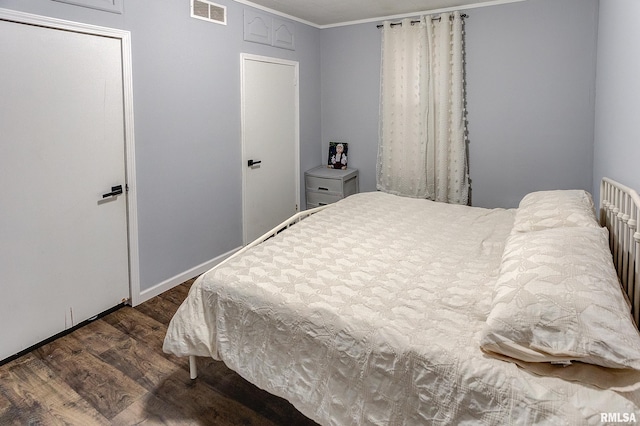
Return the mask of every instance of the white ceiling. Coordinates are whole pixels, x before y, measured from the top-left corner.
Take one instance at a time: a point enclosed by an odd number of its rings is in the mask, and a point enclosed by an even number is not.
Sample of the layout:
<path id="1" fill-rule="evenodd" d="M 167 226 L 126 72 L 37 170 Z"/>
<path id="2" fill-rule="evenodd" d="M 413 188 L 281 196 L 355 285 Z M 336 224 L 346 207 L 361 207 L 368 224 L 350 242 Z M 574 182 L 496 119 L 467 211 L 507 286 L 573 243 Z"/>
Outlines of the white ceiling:
<path id="1" fill-rule="evenodd" d="M 356 23 L 369 22 L 433 13 L 487 6 L 525 0 L 249 0 L 235 0 L 239 2 L 306 23 L 316 27 L 323 28 Z"/>

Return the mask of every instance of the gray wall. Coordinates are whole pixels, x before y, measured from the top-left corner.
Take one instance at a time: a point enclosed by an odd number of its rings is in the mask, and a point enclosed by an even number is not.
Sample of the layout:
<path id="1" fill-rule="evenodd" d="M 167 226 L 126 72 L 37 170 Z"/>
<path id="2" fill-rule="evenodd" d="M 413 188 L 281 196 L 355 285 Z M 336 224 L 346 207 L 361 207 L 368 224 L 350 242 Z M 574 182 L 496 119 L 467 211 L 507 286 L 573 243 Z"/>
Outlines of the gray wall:
<path id="1" fill-rule="evenodd" d="M 596 191 L 602 176 L 609 176 L 640 192 L 640 139 L 638 135 L 640 87 L 640 27 L 636 24 L 640 11 L 640 3 L 636 0 L 607 0 L 600 2 L 599 23 L 595 139 L 593 184 Z"/>
<path id="2" fill-rule="evenodd" d="M 526 193 L 537 190 L 578 188 L 591 191 L 593 163 L 593 126 L 595 103 L 595 72 L 597 28 L 597 0 L 530 0 L 525 2 L 472 10 L 466 26 L 467 46 L 467 73 L 470 164 L 474 205 L 485 207 L 515 207 Z"/>
<path id="3" fill-rule="evenodd" d="M 597 0 L 530 0 L 523 2 L 469 10 L 466 25 L 466 49 L 467 99 L 470 163 L 473 205 L 487 207 L 515 207 L 523 195 L 531 191 L 554 188 L 578 188 L 591 190 L 593 165 L 593 135 L 597 17 Z M 361 189 L 375 190 L 375 158 L 377 153 L 380 35 L 374 23 L 322 30 L 321 38 L 322 60 L 322 132 L 323 154 L 330 139 L 340 138 L 350 143 L 350 163 L 361 171 Z"/>
<path id="4" fill-rule="evenodd" d="M 137 191 L 138 195 L 140 276 L 141 291 L 152 287 L 242 245 L 240 103 L 240 53 L 244 52 L 300 61 L 301 170 L 315 166 L 320 155 L 320 30 L 299 23 L 295 23 L 296 51 L 290 51 L 243 41 L 243 5 L 229 0 L 215 0 L 227 7 L 229 25 L 223 26 L 190 18 L 189 0 L 129 0 L 124 3 L 124 15 L 114 14 L 47 0 L 0 0 L 0 7 L 85 23 L 129 30 L 132 35 Z"/>
<path id="5" fill-rule="evenodd" d="M 330 141 L 343 141 L 349 144 L 348 166 L 359 169 L 360 192 L 376 191 L 375 179 L 378 137 L 378 129 L 380 70 L 380 30 L 376 28 L 376 24 L 369 23 L 321 30 L 322 129 L 322 152 L 318 162 L 324 164 L 328 161 L 328 149 Z"/>

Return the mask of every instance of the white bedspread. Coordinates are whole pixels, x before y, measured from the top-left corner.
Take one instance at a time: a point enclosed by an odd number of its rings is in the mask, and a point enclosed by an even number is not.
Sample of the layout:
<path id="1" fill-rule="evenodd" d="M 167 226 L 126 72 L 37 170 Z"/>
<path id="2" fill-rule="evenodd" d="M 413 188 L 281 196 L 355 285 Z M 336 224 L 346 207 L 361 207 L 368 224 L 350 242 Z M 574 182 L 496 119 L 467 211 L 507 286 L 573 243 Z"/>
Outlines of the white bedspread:
<path id="1" fill-rule="evenodd" d="M 536 372 L 488 356 L 479 349 L 479 337 L 491 307 L 491 297 L 505 242 L 513 224 L 513 210 L 472 208 L 398 197 L 382 193 L 363 193 L 346 198 L 199 278 L 169 326 L 163 350 L 181 356 L 189 355 L 208 356 L 221 360 L 252 383 L 276 395 L 284 397 L 307 416 L 324 425 L 387 424 L 570 424 L 600 423 L 601 413 L 631 413 L 640 418 L 638 392 L 633 389 L 605 389 L 569 380 L 592 376 L 587 368 L 574 378 L 570 369 L 553 373 L 562 367 L 541 368 Z M 564 377 L 541 376 L 537 374 L 552 374 Z"/>

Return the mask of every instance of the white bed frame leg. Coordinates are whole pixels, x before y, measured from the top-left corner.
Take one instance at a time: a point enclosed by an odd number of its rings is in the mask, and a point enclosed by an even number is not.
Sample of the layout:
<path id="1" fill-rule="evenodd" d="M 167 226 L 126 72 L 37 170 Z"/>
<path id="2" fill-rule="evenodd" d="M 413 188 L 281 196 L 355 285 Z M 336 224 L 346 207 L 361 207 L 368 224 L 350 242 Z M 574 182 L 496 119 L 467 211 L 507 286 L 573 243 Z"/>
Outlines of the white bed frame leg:
<path id="1" fill-rule="evenodd" d="M 296 214 L 249 244 L 245 246 L 241 249 L 215 266 L 217 268 L 254 246 L 276 235 L 285 228 L 286 228 L 308 217 L 317 212 L 330 207 L 330 203 L 311 209 L 300 212 Z M 189 356 L 189 363 L 190 377 L 192 380 L 197 378 L 196 356 Z"/>
<path id="2" fill-rule="evenodd" d="M 197 378 L 197 374 L 196 357 L 194 356 L 189 356 L 189 361 L 190 377 L 192 380 Z"/>

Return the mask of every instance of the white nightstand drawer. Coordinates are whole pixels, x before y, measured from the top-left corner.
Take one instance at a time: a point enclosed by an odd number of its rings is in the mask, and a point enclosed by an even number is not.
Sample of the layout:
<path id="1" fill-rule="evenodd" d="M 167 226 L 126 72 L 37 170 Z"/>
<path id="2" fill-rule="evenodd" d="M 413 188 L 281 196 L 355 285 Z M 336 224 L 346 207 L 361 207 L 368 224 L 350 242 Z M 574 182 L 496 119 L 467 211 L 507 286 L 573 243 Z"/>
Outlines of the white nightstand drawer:
<path id="1" fill-rule="evenodd" d="M 333 203 L 338 201 L 343 197 L 338 194 L 332 194 L 328 193 L 311 191 L 307 191 L 307 203 L 315 205 L 324 205 Z"/>
<path id="2" fill-rule="evenodd" d="M 336 202 L 348 196 L 359 192 L 358 173 L 358 169 L 348 169 L 344 170 L 334 169 L 330 169 L 325 166 L 319 166 L 305 172 L 305 184 L 306 202 L 307 208 L 311 208 Z"/>
<path id="3" fill-rule="evenodd" d="M 343 189 L 343 184 L 342 180 L 338 179 L 331 179 L 319 177 L 311 176 L 306 176 L 306 189 L 314 191 L 324 191 L 336 193 L 342 193 Z"/>

